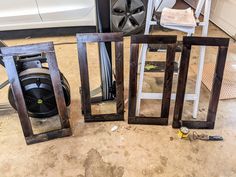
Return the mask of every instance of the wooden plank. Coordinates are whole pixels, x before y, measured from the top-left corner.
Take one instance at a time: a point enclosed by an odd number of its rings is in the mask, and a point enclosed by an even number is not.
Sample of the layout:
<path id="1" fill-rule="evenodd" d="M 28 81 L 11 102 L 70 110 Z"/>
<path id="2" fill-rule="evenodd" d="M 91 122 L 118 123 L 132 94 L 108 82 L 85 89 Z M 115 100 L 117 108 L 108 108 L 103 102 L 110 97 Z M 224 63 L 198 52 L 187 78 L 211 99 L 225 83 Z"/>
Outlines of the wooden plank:
<path id="1" fill-rule="evenodd" d="M 229 40 L 228 38 L 224 38 L 208 37 L 190 37 L 184 36 L 183 39 L 183 44 L 186 45 L 184 44 L 191 45 L 195 45 L 212 46 L 223 46 L 227 47 L 229 44 Z"/>
<path id="2" fill-rule="evenodd" d="M 218 105 L 220 94 L 222 83 L 224 71 L 225 65 L 226 60 L 227 56 L 228 47 L 224 47 L 220 46 L 218 52 L 217 60 L 216 63 L 215 72 L 213 80 L 212 88 L 211 93 L 208 110 L 207 121 L 210 122 L 215 122 Z"/>
<path id="3" fill-rule="evenodd" d="M 3 55 L 13 56 L 17 56 L 27 54 L 27 55 L 32 54 L 51 52 L 54 52 L 54 49 L 52 48 L 53 44 L 52 42 L 47 42 L 45 43 L 31 44 L 25 45 L 21 45 L 9 47 L 2 47 L 1 50 Z"/>
<path id="4" fill-rule="evenodd" d="M 124 116 L 123 114 L 119 114 L 116 113 L 112 114 L 103 114 L 95 115 L 85 116 L 85 122 L 99 122 L 114 121 L 122 121 L 124 120 Z"/>
<path id="5" fill-rule="evenodd" d="M 173 81 L 174 67 L 175 54 L 176 46 L 175 44 L 168 44 L 167 47 L 166 63 L 165 72 L 164 80 L 163 91 L 163 96 L 161 110 L 161 116 L 162 118 L 166 118 L 169 116 L 170 102 L 171 101 L 172 85 Z"/>
<path id="6" fill-rule="evenodd" d="M 62 126 L 62 128 L 70 128 L 69 117 L 66 105 L 63 89 L 61 82 L 61 78 L 60 73 L 56 59 L 55 53 L 51 52 L 47 53 L 46 52 L 47 63 L 48 63 L 50 75 L 53 87 L 55 97 L 57 105 L 57 107 L 60 119 Z M 51 44 L 50 49 L 52 49 L 54 52 L 54 48 L 53 44 Z"/>
<path id="7" fill-rule="evenodd" d="M 115 53 L 116 57 L 115 61 L 116 79 L 116 104 L 117 114 L 124 114 L 124 74 L 123 57 L 123 42 L 116 42 L 115 45 Z"/>
<path id="8" fill-rule="evenodd" d="M 167 50 L 167 45 L 169 44 L 149 44 L 148 46 L 149 52 L 154 52 L 163 51 Z M 182 52 L 182 50 L 183 42 L 181 41 L 177 41 L 176 50 L 175 52 Z"/>
<path id="9" fill-rule="evenodd" d="M 3 57 L 4 62 L 8 76 L 14 98 L 17 110 L 21 124 L 24 136 L 27 137 L 32 136 L 33 134 L 33 132 L 30 120 L 28 116 L 28 114 L 21 86 L 18 75 L 15 65 L 14 58 L 11 56 Z"/>
<path id="10" fill-rule="evenodd" d="M 190 129 L 210 129 L 214 128 L 214 122 L 198 121 L 182 121 L 182 126 L 187 127 Z"/>
<path id="11" fill-rule="evenodd" d="M 181 57 L 179 72 L 177 89 L 175 105 L 174 111 L 174 115 L 172 127 L 175 128 L 179 128 L 181 125 L 180 121 L 181 119 L 183 110 L 185 93 L 186 89 L 187 80 L 189 65 L 191 49 L 191 46 L 184 45 L 183 47 L 183 51 Z"/>
<path id="12" fill-rule="evenodd" d="M 77 40 L 79 42 L 87 43 L 88 42 L 119 42 L 123 41 L 123 33 L 83 33 L 81 34 L 76 34 Z"/>
<path id="13" fill-rule="evenodd" d="M 137 78 L 138 62 L 139 50 L 139 46 L 140 45 L 131 43 L 130 54 L 130 66 L 129 83 L 129 96 L 128 117 L 135 117 L 136 108 L 137 92 Z"/>
<path id="14" fill-rule="evenodd" d="M 52 140 L 58 138 L 66 137 L 71 136 L 72 133 L 70 128 L 63 128 L 65 129 L 61 129 L 48 132 L 35 135 L 28 137 L 26 137 L 26 142 L 28 145 L 38 143 L 47 141 Z"/>
<path id="15" fill-rule="evenodd" d="M 81 87 L 81 91 L 82 96 L 83 112 L 85 116 L 90 116 L 92 111 L 91 110 L 91 98 L 90 93 L 89 76 L 88 68 L 87 55 L 86 44 L 84 43 L 78 42 L 78 51 L 79 65 L 80 69 Z"/>
<path id="16" fill-rule="evenodd" d="M 177 39 L 176 35 L 133 35 L 131 39 L 131 43 L 136 44 L 141 44 L 139 43 L 148 44 L 172 44 L 176 43 L 176 39 Z"/>
<path id="17" fill-rule="evenodd" d="M 152 125 L 167 125 L 168 123 L 168 118 L 151 117 L 145 117 L 138 116 L 134 117 L 129 117 L 129 124 L 137 124 Z"/>

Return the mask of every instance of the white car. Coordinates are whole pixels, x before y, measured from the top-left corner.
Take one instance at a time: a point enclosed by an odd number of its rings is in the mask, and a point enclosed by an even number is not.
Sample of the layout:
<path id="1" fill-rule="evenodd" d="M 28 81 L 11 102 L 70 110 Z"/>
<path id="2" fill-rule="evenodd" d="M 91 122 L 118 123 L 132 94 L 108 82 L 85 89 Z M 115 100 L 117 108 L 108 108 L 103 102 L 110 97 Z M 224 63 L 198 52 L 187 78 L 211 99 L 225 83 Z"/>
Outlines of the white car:
<path id="1" fill-rule="evenodd" d="M 102 8 L 101 13 L 105 12 L 111 15 L 111 27 L 113 31 L 122 31 L 127 34 L 130 34 L 140 32 L 144 28 L 146 12 L 147 8 L 147 0 L 5 0 L 0 0 L 0 31 L 4 31 L 24 29 L 49 28 L 54 27 L 88 26 L 96 26 L 97 22 L 96 14 L 96 3 L 100 3 L 100 7 L 104 7 Z M 155 0 L 162 2 L 162 6 L 173 6 L 176 0 Z M 107 3 L 110 2 L 110 7 L 103 4 Z M 105 15 L 100 15 L 104 18 L 107 18 L 107 14 Z"/>
<path id="2" fill-rule="evenodd" d="M 0 31 L 13 30 L 24 29 L 43 28 L 71 26 L 96 26 L 95 5 L 95 0 L 5 0 L 0 0 Z"/>

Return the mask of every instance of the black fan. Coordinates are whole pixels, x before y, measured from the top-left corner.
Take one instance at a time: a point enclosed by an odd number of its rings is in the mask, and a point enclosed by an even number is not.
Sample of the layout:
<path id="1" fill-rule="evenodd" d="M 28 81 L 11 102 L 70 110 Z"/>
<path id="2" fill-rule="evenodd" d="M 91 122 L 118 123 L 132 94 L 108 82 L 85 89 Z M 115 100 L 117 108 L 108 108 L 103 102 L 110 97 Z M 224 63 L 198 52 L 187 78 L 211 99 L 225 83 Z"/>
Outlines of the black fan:
<path id="1" fill-rule="evenodd" d="M 53 116 L 57 114 L 58 113 L 57 108 L 57 106 L 54 93 L 52 84 L 48 69 L 46 68 L 31 68 L 33 69 L 29 69 L 25 70 L 19 74 L 20 79 L 23 93 L 24 95 L 25 101 L 29 116 L 36 118 L 45 118 Z M 70 105 L 70 90 L 68 82 L 65 77 L 61 73 L 61 80 L 66 103 L 67 107 L 68 106 Z M 10 103 L 14 109 L 17 109 L 15 103 L 11 88 L 9 88 L 9 93 L 8 98 Z"/>

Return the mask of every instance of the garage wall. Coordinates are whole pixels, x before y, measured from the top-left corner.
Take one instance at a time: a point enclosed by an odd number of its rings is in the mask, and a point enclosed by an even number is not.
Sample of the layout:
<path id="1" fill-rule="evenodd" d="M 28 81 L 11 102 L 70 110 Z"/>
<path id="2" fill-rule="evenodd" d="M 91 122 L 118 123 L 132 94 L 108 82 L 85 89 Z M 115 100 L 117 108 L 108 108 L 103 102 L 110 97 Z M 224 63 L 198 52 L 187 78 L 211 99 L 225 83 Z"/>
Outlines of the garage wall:
<path id="1" fill-rule="evenodd" d="M 231 36 L 235 39 L 236 39 L 236 19 L 235 21 L 236 13 L 236 1 L 234 0 L 212 0 L 211 16 L 210 18 L 213 23 L 214 23 Z M 183 0 L 193 7 L 196 7 L 197 5 L 198 0 Z"/>

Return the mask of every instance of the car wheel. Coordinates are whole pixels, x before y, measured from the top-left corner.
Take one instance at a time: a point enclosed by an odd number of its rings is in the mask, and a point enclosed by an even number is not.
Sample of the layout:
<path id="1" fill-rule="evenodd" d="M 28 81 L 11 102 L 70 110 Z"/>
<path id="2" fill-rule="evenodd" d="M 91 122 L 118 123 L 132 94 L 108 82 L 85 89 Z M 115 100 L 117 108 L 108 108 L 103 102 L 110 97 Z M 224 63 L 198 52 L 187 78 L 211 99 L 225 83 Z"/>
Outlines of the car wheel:
<path id="1" fill-rule="evenodd" d="M 123 32 L 125 36 L 126 35 L 129 35 L 136 34 L 144 30 L 145 24 L 146 13 L 147 5 L 147 0 L 112 0 L 111 7 L 111 15 L 112 31 L 115 32 Z"/>

